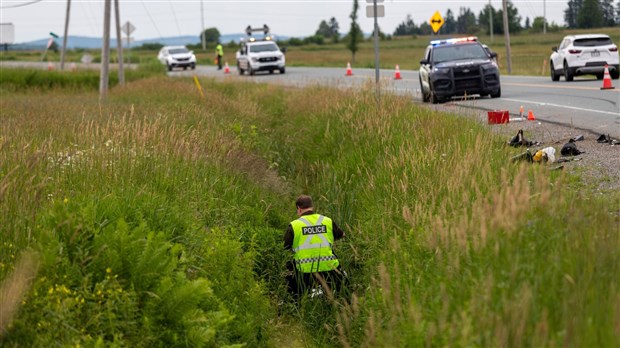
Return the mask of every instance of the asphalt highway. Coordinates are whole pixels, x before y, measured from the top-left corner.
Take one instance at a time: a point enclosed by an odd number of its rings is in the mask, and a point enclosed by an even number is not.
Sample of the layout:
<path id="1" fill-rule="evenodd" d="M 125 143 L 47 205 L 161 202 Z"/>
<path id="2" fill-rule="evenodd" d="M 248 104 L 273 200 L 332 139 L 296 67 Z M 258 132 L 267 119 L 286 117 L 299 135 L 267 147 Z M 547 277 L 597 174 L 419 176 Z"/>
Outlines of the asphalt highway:
<path id="1" fill-rule="evenodd" d="M 456 106 L 460 110 L 469 108 L 476 110 L 508 110 L 512 118 L 518 117 L 521 105 L 526 117 L 530 109 L 537 120 L 546 122 L 559 124 L 589 131 L 599 134 L 608 134 L 620 140 L 620 80 L 611 80 L 616 89 L 602 90 L 603 81 L 591 76 L 577 77 L 571 82 L 565 82 L 563 77 L 557 82 L 551 81 L 550 77 L 534 77 L 501 75 L 502 98 L 470 98 L 452 101 L 437 105 L 425 104 L 430 107 L 454 112 Z M 239 76 L 235 66 L 231 66 L 228 74 L 211 66 L 199 66 L 194 70 L 186 70 L 178 69 L 166 74 L 171 77 L 188 76 L 210 77 L 224 79 L 236 79 L 261 83 L 275 83 L 284 85 L 301 87 L 318 84 L 341 88 L 359 88 L 363 86 L 374 86 L 376 78 L 374 69 L 352 69 L 352 76 L 346 76 L 346 67 L 338 68 L 286 67 L 286 74 L 259 72 L 253 76 L 246 75 Z M 413 102 L 424 104 L 421 99 L 418 72 L 410 70 L 400 70 L 401 79 L 395 81 L 394 76 L 395 70 L 380 70 L 380 94 L 390 92 L 410 96 Z M 48 63 L 34 62 L 0 62 L 0 68 L 11 67 L 24 67 L 46 69 Z M 100 68 L 98 64 L 78 64 L 77 69 L 89 68 L 94 69 Z M 166 71 L 163 64 L 162 72 Z"/>
<path id="2" fill-rule="evenodd" d="M 483 110 L 508 110 L 513 118 L 518 116 L 522 105 L 526 118 L 530 109 L 537 120 L 591 131 L 598 134 L 608 134 L 617 139 L 620 138 L 620 80 L 611 80 L 616 89 L 602 90 L 603 81 L 591 76 L 577 77 L 571 82 L 565 82 L 563 78 L 555 83 L 549 77 L 508 76 L 504 74 L 501 78 L 502 94 L 501 98 L 480 98 L 454 99 L 449 102 L 430 107 L 454 111 L 454 106 Z M 236 67 L 231 67 L 228 74 L 211 66 L 200 66 L 193 70 L 168 72 L 169 76 L 189 76 L 193 75 L 226 79 L 237 79 L 262 83 L 273 83 L 301 87 L 314 84 L 325 85 L 341 88 L 358 88 L 362 86 L 372 86 L 376 80 L 375 69 L 353 69 L 352 76 L 346 76 L 346 67 L 336 68 L 286 67 L 286 74 L 259 72 L 252 76 L 247 75 L 239 76 Z M 410 96 L 415 103 L 423 104 L 420 93 L 418 71 L 400 70 L 401 79 L 394 80 L 395 70 L 380 70 L 380 93 L 392 92 Z"/>

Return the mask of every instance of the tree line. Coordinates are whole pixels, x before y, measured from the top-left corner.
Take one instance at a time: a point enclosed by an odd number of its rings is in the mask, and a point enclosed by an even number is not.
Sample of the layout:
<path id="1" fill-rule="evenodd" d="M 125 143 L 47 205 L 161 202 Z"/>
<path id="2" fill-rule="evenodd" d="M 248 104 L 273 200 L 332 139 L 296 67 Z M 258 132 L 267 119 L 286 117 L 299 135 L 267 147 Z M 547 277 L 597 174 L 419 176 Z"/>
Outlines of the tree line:
<path id="1" fill-rule="evenodd" d="M 555 31 L 566 28 L 574 29 L 585 28 L 611 27 L 620 25 L 620 0 L 614 5 L 613 0 L 569 0 L 564 13 L 565 25 L 559 25 L 554 22 L 547 23 L 547 31 Z M 438 34 L 475 34 L 480 33 L 491 34 L 491 27 L 494 34 L 503 34 L 503 9 L 496 10 L 492 5 L 486 5 L 477 15 L 467 7 L 460 7 L 457 17 L 450 8 L 444 15 L 444 23 Z M 509 31 L 514 34 L 522 31 L 537 32 L 542 32 L 546 21 L 542 16 L 534 17 L 532 22 L 528 16 L 522 25 L 522 19 L 512 2 L 507 1 L 507 15 L 509 23 Z M 426 22 L 416 25 L 411 16 L 407 15 L 406 19 L 398 25 L 393 34 L 394 36 L 413 35 L 429 35 L 433 32 L 431 26 Z"/>

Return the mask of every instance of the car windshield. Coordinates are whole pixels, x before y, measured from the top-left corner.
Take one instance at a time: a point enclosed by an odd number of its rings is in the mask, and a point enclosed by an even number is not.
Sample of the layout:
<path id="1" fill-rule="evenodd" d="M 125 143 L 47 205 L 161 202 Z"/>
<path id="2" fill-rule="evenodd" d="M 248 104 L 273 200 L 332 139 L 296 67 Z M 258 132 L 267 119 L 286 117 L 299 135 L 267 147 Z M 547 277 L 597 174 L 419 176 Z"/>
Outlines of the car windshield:
<path id="1" fill-rule="evenodd" d="M 577 39 L 574 41 L 573 46 L 578 47 L 591 47 L 598 46 L 611 45 L 613 44 L 611 39 L 607 37 L 596 37 L 598 38 Z"/>
<path id="2" fill-rule="evenodd" d="M 268 43 L 264 44 L 254 45 L 249 46 L 249 51 L 254 53 L 261 52 L 269 52 L 278 51 L 278 47 L 273 43 Z"/>
<path id="3" fill-rule="evenodd" d="M 471 59 L 487 59 L 488 55 L 480 44 L 450 44 L 446 45 L 437 46 L 433 49 L 432 56 L 432 61 L 435 63 L 439 63 L 447 61 Z"/>
<path id="4" fill-rule="evenodd" d="M 169 50 L 170 54 L 179 54 L 188 53 L 189 51 L 185 48 L 174 48 Z"/>

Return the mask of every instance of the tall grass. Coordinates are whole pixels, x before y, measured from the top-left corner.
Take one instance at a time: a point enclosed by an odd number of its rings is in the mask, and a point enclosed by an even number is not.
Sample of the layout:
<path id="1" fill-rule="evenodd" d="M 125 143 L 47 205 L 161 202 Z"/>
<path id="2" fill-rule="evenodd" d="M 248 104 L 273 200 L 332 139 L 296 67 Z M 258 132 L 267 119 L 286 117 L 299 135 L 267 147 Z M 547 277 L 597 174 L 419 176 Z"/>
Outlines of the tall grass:
<path id="1" fill-rule="evenodd" d="M 618 346 L 620 307 L 618 212 L 620 197 L 615 191 L 602 198 L 572 186 L 575 177 L 543 167 L 509 163 L 514 151 L 472 119 L 421 108 L 400 97 L 384 95 L 379 108 L 370 90 L 358 92 L 312 87 L 300 90 L 263 85 L 202 80 L 206 96 L 201 99 L 191 80 L 150 78 L 112 89 L 108 104 L 100 105 L 96 92 L 59 88 L 31 93 L 19 90 L 2 93 L 0 141 L 0 224 L 5 242 L 0 248 L 0 279 L 7 282 L 22 252 L 32 250 L 40 261 L 36 278 L 27 288 L 12 321 L 0 338 L 5 346 L 28 346 L 113 344 L 137 346 L 214 346 L 244 343 L 248 346 L 556 346 Z M 294 215 L 291 204 L 298 193 L 312 194 L 319 209 L 346 229 L 346 238 L 334 246 L 348 274 L 351 294 L 334 302 L 305 300 L 297 307 L 285 292 L 283 274 L 289 255 L 282 250 L 282 232 Z"/>

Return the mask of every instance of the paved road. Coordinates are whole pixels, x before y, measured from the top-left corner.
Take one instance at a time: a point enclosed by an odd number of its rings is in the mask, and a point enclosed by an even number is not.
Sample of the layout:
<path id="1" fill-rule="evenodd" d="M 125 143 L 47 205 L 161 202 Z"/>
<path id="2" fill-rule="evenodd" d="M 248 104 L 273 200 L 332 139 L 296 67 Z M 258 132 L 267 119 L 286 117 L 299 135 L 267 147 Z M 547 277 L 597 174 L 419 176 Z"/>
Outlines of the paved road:
<path id="1" fill-rule="evenodd" d="M 497 99 L 485 98 L 478 98 L 462 101 L 454 101 L 437 106 L 443 109 L 454 110 L 454 106 L 484 110 L 509 110 L 512 118 L 518 115 L 520 106 L 524 107 L 526 117 L 528 110 L 532 111 L 537 120 L 561 124 L 592 131 L 599 134 L 609 134 L 616 138 L 620 138 L 620 88 L 618 80 L 613 80 L 613 84 L 617 88 L 612 90 L 600 90 L 602 82 L 593 77 L 578 77 L 572 82 L 566 82 L 562 79 L 558 82 L 552 82 L 549 77 L 502 76 L 502 97 Z M 277 83 L 296 86 L 305 86 L 311 84 L 327 85 L 348 88 L 375 82 L 375 69 L 353 69 L 353 76 L 345 76 L 346 68 L 328 68 L 288 67 L 286 73 L 282 75 L 276 72 L 272 75 L 265 73 L 258 73 L 254 76 L 239 76 L 235 67 L 231 67 L 229 75 L 212 67 L 199 66 L 193 71 L 169 71 L 168 76 L 189 76 L 193 75 L 232 79 L 239 79 L 263 83 Z M 401 71 L 402 80 L 393 80 L 394 70 L 380 70 L 382 91 L 390 91 L 411 96 L 415 102 L 422 103 L 421 98 L 418 71 Z"/>
<path id="2" fill-rule="evenodd" d="M 553 82 L 547 77 L 502 76 L 502 97 L 497 99 L 479 98 L 462 101 L 453 100 L 452 102 L 431 106 L 439 109 L 454 111 L 455 106 L 483 110 L 509 110 L 512 118 L 518 115 L 520 106 L 524 106 L 525 114 L 531 109 L 536 119 L 591 131 L 598 134 L 609 134 L 616 139 L 620 139 L 620 81 L 614 79 L 612 83 L 617 89 L 609 90 L 599 90 L 603 83 L 592 77 L 578 77 L 572 82 L 566 82 L 562 79 L 558 82 Z M 353 69 L 353 76 L 345 76 L 346 68 L 328 68 L 288 67 L 285 74 L 258 73 L 254 76 L 239 76 L 235 67 L 231 67 L 229 75 L 210 66 L 199 66 L 194 70 L 178 70 L 167 72 L 168 76 L 190 76 L 194 75 L 268 83 L 277 83 L 292 86 L 303 86 L 318 84 L 346 88 L 358 87 L 375 81 L 375 69 Z M 410 95 L 415 102 L 422 104 L 419 85 L 418 72 L 401 70 L 402 80 L 393 80 L 394 70 L 380 70 L 381 90 Z M 48 63 L 0 62 L 0 68 L 27 65 L 32 68 L 47 69 Z M 99 64 L 91 64 L 86 67 L 82 64 L 78 64 L 77 68 L 98 68 Z"/>

